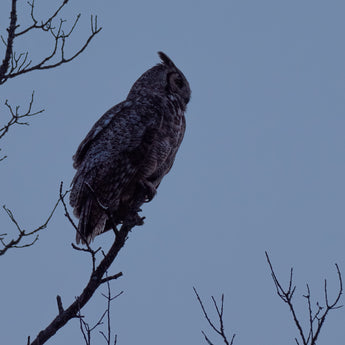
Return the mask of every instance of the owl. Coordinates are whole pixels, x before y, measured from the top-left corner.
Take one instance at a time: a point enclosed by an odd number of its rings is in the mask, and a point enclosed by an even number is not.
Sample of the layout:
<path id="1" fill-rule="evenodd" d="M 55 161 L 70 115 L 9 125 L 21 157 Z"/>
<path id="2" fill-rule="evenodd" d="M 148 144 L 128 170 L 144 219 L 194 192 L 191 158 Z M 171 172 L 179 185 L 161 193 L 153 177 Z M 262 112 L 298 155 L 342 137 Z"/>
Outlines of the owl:
<path id="1" fill-rule="evenodd" d="M 125 222 L 129 222 L 133 225 L 140 225 L 144 222 L 138 214 L 143 203 L 151 201 L 155 194 L 163 178 L 171 169 L 178 149 L 182 141 L 185 131 L 185 118 L 184 114 L 191 95 L 189 83 L 183 74 L 166 54 L 158 52 L 161 62 L 144 73 L 134 84 L 125 100 L 108 110 L 94 125 L 79 146 L 73 158 L 73 167 L 77 170 L 71 184 L 70 203 L 73 208 L 74 215 L 79 219 L 76 242 L 89 243 L 98 235 Z"/>

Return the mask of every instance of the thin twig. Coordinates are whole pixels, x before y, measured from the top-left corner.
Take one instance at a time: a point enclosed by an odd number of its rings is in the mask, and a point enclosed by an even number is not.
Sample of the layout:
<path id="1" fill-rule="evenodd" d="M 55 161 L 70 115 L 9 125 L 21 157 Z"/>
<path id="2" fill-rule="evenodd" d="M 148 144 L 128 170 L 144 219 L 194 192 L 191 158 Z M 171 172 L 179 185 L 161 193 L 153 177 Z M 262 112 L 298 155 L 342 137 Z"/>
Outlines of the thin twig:
<path id="1" fill-rule="evenodd" d="M 57 303 L 59 312 L 60 315 L 64 310 L 62 303 L 62 302 L 61 298 L 58 294 L 56 298 L 57 299 Z"/>
<path id="2" fill-rule="evenodd" d="M 15 34 L 16 37 L 24 34 L 31 30 L 36 29 L 43 29 L 43 30 L 48 26 L 50 26 L 54 18 L 56 18 L 59 13 L 62 9 L 68 2 L 68 0 L 64 0 L 63 2 L 58 8 L 46 21 L 42 21 L 40 25 L 37 25 L 38 21 L 35 17 L 34 14 L 34 5 L 35 7 L 34 1 L 36 0 L 32 0 L 31 4 L 28 0 L 28 3 L 31 8 L 31 16 L 33 23 L 32 25 L 21 31 Z"/>
<path id="3" fill-rule="evenodd" d="M 337 264 L 335 264 L 339 283 L 339 289 L 336 297 L 332 303 L 329 302 L 327 283 L 326 279 L 324 283 L 324 292 L 325 304 L 324 308 L 317 300 L 316 305 L 316 311 L 313 311 L 310 288 L 308 284 L 306 286 L 307 290 L 307 294 L 303 295 L 307 301 L 309 327 L 308 331 L 304 331 L 300 321 L 296 314 L 295 307 L 292 301 L 296 286 L 293 287 L 293 269 L 290 270 L 290 277 L 288 289 L 284 289 L 279 282 L 277 277 L 273 269 L 273 267 L 267 252 L 265 252 L 266 257 L 270 270 L 272 278 L 276 288 L 276 291 L 281 300 L 288 304 L 290 311 L 293 317 L 294 324 L 295 324 L 300 336 L 300 341 L 296 337 L 295 340 L 296 344 L 311 345 L 315 345 L 321 330 L 328 314 L 331 310 L 339 309 L 343 305 L 338 305 L 343 291 L 343 286 L 341 273 Z"/>
<path id="4" fill-rule="evenodd" d="M 63 29 L 67 20 L 61 19 L 58 25 L 53 24 L 57 19 L 58 15 L 69 1 L 64 0 L 51 16 L 44 20 L 39 21 L 35 16 L 34 10 L 35 6 L 34 0 L 28 3 L 31 9 L 30 12 L 32 24 L 19 32 L 15 32 L 18 27 L 17 22 L 16 0 L 12 0 L 12 6 L 10 24 L 7 30 L 9 35 L 6 41 L 2 36 L 1 38 L 6 47 L 6 53 L 0 68 L 0 85 L 5 83 L 7 80 L 35 70 L 40 70 L 51 69 L 71 61 L 78 57 L 86 48 L 94 37 L 103 29 L 98 26 L 97 16 L 91 16 L 91 33 L 82 46 L 73 54 L 68 58 L 65 57 L 65 46 L 66 40 L 74 31 L 81 16 L 79 12 L 69 30 Z M 16 38 L 24 36 L 33 30 L 40 30 L 44 33 L 50 34 L 53 41 L 53 49 L 45 58 L 35 63 L 29 58 L 29 52 L 17 54 L 13 49 L 13 43 Z"/>
<path id="5" fill-rule="evenodd" d="M 102 279 L 101 281 L 102 285 L 103 283 L 107 283 L 111 280 L 115 280 L 122 276 L 124 274 L 121 272 L 118 273 L 114 275 L 108 276 L 107 277 Z"/>
<path id="6" fill-rule="evenodd" d="M 14 248 L 24 248 L 32 246 L 38 239 L 40 235 L 37 233 L 46 228 L 54 213 L 61 199 L 59 198 L 49 215 L 45 222 L 41 225 L 33 230 L 28 232 L 26 230 L 22 229 L 18 222 L 15 218 L 11 210 L 4 205 L 3 204 L 3 208 L 9 217 L 10 219 L 17 229 L 18 233 L 19 233 L 17 237 L 13 239 L 8 242 L 5 241 L 4 237 L 0 237 L 0 243 L 2 244 L 3 248 L 0 249 L 0 256 L 5 254 L 9 249 Z M 25 244 L 20 244 L 23 238 L 28 238 L 34 236 L 32 235 L 36 235 L 32 241 Z"/>
<path id="7" fill-rule="evenodd" d="M 31 97 L 31 99 L 29 103 L 28 110 L 24 113 L 20 114 L 19 112 L 20 106 L 16 106 L 15 109 L 9 104 L 7 99 L 6 98 L 5 104 L 9 110 L 11 117 L 7 124 L 0 128 L 0 138 L 1 140 L 4 136 L 9 130 L 13 125 L 29 125 L 29 123 L 25 121 L 25 122 L 21 121 L 22 119 L 35 116 L 44 112 L 44 109 L 35 112 L 31 112 L 34 100 L 34 92 L 33 90 Z"/>
<path id="8" fill-rule="evenodd" d="M 70 191 L 68 190 L 64 192 L 63 191 L 63 183 L 61 180 L 59 191 L 60 199 L 63 205 L 64 209 L 64 214 L 65 216 L 80 236 L 85 244 L 87 248 L 82 248 L 77 246 L 73 243 L 71 243 L 71 246 L 76 250 L 86 252 L 90 254 L 91 255 L 92 263 L 92 272 L 96 271 L 95 270 L 96 264 L 96 255 L 101 249 L 101 247 L 95 250 L 93 250 L 84 235 L 79 231 L 78 227 L 74 222 L 68 210 L 67 205 L 64 198 Z"/>
<path id="9" fill-rule="evenodd" d="M 204 316 L 208 323 L 215 332 L 222 338 L 224 343 L 227 345 L 233 345 L 235 336 L 235 334 L 233 334 L 230 342 L 229 342 L 225 333 L 223 316 L 224 308 L 224 294 L 222 294 L 220 308 L 213 296 L 211 296 L 214 306 L 218 316 L 219 327 L 216 326 L 209 316 L 199 295 L 195 287 L 193 287 L 194 292 L 196 296 L 200 306 L 203 312 Z M 202 331 L 202 333 L 206 341 L 209 345 L 213 345 L 212 341 L 210 340 L 204 331 Z"/>
<path id="10" fill-rule="evenodd" d="M 118 297 L 123 294 L 123 291 L 114 296 L 111 295 L 110 283 L 110 279 L 105 279 L 109 277 L 108 276 L 106 271 L 104 280 L 107 282 L 107 293 L 105 294 L 102 293 L 102 296 L 106 298 L 107 302 L 107 305 L 105 310 L 100 317 L 96 323 L 91 327 L 85 318 L 80 315 L 80 310 L 78 311 L 78 315 L 80 327 L 84 340 L 86 345 L 91 345 L 91 339 L 92 333 L 95 329 L 104 324 L 104 320 L 106 316 L 106 327 L 107 331 L 106 333 L 101 330 L 99 332 L 105 340 L 108 345 L 110 345 L 112 336 L 111 333 L 111 317 L 110 312 L 111 306 L 111 302 Z M 114 335 L 114 344 L 116 344 L 117 339 L 117 335 Z"/>
<path id="11" fill-rule="evenodd" d="M 294 321 L 295 324 L 299 332 L 303 342 L 303 344 L 307 344 L 305 336 L 301 325 L 300 322 L 297 317 L 294 307 L 292 303 L 292 299 L 296 288 L 296 286 L 293 286 L 293 268 L 290 269 L 290 275 L 289 286 L 287 290 L 285 291 L 282 287 L 277 278 L 267 252 L 265 252 L 267 262 L 268 262 L 271 271 L 271 275 L 275 285 L 277 293 L 282 300 L 286 303 L 288 304 L 290 311 L 292 314 Z"/>
<path id="12" fill-rule="evenodd" d="M 99 264 L 95 270 L 91 275 L 90 279 L 81 293 L 71 305 L 67 308 L 53 320 L 51 322 L 44 330 L 42 330 L 32 342 L 31 345 L 42 345 L 50 338 L 71 319 L 77 317 L 81 310 L 91 298 L 95 292 L 102 283 L 102 280 L 106 272 L 117 256 L 119 252 L 123 247 L 130 231 L 135 225 L 124 223 L 116 236 L 113 244 L 106 255 Z"/>

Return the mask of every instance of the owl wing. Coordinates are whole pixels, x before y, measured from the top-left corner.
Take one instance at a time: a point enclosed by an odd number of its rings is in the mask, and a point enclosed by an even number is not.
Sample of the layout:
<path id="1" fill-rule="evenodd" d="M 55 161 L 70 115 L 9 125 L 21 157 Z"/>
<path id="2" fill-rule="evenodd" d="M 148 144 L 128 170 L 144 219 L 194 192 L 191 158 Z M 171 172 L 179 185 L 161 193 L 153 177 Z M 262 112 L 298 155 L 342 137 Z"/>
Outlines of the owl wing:
<path id="1" fill-rule="evenodd" d="M 117 115 L 119 113 L 124 109 L 131 106 L 132 102 L 130 101 L 125 101 L 118 104 L 110 109 L 97 121 L 81 143 L 80 144 L 73 158 L 74 164 L 73 162 L 73 166 L 76 170 L 80 166 L 86 153 L 92 142 L 94 142 L 99 135 L 108 127 L 111 122 Z"/>
<path id="2" fill-rule="evenodd" d="M 114 210 L 118 206 L 121 194 L 135 177 L 153 141 L 160 122 L 160 114 L 152 109 L 143 107 L 139 110 L 131 106 L 130 102 L 123 102 L 109 110 L 98 120 L 82 142 L 73 158 L 77 172 L 72 182 L 73 187 L 70 196 L 70 202 L 75 214 L 79 219 L 77 242 L 81 239 L 80 234 L 89 241 L 103 231 L 107 217 L 98 202 L 107 207 Z"/>

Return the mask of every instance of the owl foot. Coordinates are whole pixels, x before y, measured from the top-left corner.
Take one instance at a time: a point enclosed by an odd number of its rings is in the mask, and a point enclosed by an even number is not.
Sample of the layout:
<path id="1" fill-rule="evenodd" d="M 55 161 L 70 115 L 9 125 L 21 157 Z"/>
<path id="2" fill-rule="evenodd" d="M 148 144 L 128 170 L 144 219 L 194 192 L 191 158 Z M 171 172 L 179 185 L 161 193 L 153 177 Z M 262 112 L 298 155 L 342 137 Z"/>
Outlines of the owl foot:
<path id="1" fill-rule="evenodd" d="M 153 183 L 147 180 L 143 180 L 139 182 L 143 190 L 145 195 L 145 199 L 144 202 L 149 202 L 153 199 L 157 192 L 157 191 Z"/>
<path id="2" fill-rule="evenodd" d="M 137 213 L 136 217 L 137 215 L 136 220 L 136 225 L 139 226 L 144 225 L 144 219 L 147 217 L 143 216 L 145 217 L 140 217 Z"/>
<path id="3" fill-rule="evenodd" d="M 133 223 L 135 223 L 135 225 L 140 226 L 144 224 L 144 221 L 145 217 L 141 217 L 138 213 L 142 211 L 142 209 L 138 207 L 137 209 L 132 211 L 133 212 L 132 215 Z"/>
<path id="4" fill-rule="evenodd" d="M 123 223 L 132 228 L 132 227 L 136 226 L 140 226 L 144 224 L 144 221 L 145 217 L 141 217 L 137 214 L 139 213 L 135 213 L 128 217 Z"/>

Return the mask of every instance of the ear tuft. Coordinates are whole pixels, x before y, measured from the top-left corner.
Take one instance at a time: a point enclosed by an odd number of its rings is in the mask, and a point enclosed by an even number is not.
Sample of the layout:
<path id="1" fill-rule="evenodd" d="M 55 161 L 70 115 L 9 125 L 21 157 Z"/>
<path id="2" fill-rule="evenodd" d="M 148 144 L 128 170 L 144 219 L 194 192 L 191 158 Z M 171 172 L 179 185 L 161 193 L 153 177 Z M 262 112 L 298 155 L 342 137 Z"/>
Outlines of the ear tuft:
<path id="1" fill-rule="evenodd" d="M 172 60 L 164 53 L 160 51 L 159 50 L 158 54 L 164 64 L 170 67 L 175 67 L 176 69 L 176 67 Z"/>

